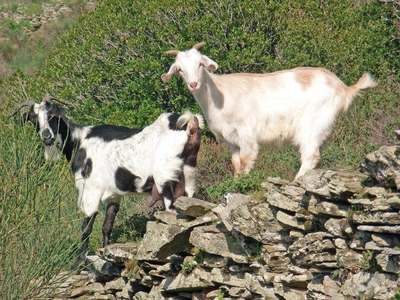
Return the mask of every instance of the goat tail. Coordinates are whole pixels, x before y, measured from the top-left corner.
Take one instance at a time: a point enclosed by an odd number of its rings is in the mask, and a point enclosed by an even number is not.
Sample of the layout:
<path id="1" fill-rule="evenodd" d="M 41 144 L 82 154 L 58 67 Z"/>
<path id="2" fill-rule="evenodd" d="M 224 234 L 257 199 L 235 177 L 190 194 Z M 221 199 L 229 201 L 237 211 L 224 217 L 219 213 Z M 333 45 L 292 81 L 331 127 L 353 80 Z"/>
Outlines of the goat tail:
<path id="1" fill-rule="evenodd" d="M 374 80 L 370 73 L 366 72 L 360 77 L 360 78 L 357 82 L 357 83 L 349 87 L 348 86 L 345 104 L 343 108 L 343 111 L 347 111 L 349 107 L 353 101 L 355 97 L 360 96 L 369 90 L 377 86 L 378 82 Z"/>
<path id="2" fill-rule="evenodd" d="M 183 129 L 187 124 L 187 128 L 186 130 L 188 134 L 189 135 L 190 135 L 190 131 L 193 126 L 199 127 L 201 129 L 205 128 L 204 127 L 204 121 L 203 117 L 199 114 L 194 114 L 189 111 L 187 111 L 181 115 L 178 119 L 176 125 L 177 129 Z"/>

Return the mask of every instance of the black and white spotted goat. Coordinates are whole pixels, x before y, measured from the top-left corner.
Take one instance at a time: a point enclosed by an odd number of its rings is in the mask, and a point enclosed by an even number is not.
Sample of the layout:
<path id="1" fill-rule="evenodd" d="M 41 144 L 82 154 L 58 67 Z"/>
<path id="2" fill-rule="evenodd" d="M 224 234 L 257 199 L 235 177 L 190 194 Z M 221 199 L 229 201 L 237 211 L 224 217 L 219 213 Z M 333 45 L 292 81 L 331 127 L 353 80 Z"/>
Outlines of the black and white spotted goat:
<path id="1" fill-rule="evenodd" d="M 20 108 L 24 106 L 30 106 L 30 111 L 25 115 L 26 119 L 34 123 L 46 147 L 45 155 L 47 159 L 55 158 L 53 147 L 59 148 L 63 153 L 68 161 L 72 161 L 72 170 L 75 176 L 75 183 L 79 194 L 78 199 L 78 205 L 85 215 L 82 227 L 82 244 L 79 256 L 74 268 L 78 267 L 85 259 L 92 227 L 101 201 L 107 202 L 107 209 L 105 219 L 102 229 L 103 235 L 103 246 L 108 245 L 115 217 L 118 211 L 121 197 L 137 193 L 152 193 L 152 204 L 163 199 L 166 210 L 172 210 L 174 199 L 186 193 L 189 197 L 193 196 L 195 188 L 195 175 L 201 135 L 204 122 L 202 117 L 188 112 L 181 115 L 169 113 L 162 113 L 155 122 L 143 129 L 135 129 L 112 125 L 97 125 L 85 126 L 73 123 L 66 118 L 64 109 L 57 104 L 49 102 L 55 97 L 46 96 L 40 104 L 30 100 L 22 104 Z"/>

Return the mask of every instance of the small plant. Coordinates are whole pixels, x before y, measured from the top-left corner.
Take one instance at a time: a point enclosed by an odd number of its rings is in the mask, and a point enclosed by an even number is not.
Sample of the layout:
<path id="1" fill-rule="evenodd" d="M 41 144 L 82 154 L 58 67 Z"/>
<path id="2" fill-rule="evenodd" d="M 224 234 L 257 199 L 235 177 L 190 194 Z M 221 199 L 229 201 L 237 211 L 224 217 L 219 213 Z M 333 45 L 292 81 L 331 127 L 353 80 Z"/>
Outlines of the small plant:
<path id="1" fill-rule="evenodd" d="M 139 266 L 138 266 L 136 258 L 125 262 L 125 267 L 128 273 L 128 278 L 133 278 L 139 270 Z"/>
<path id="2" fill-rule="evenodd" d="M 185 273 L 190 273 L 196 266 L 195 264 L 189 263 L 189 262 L 185 260 L 181 265 L 182 271 Z"/>
<path id="3" fill-rule="evenodd" d="M 262 252 L 262 243 L 258 242 L 257 243 L 250 245 L 252 246 L 252 250 L 250 254 L 249 253 L 247 254 L 251 257 L 250 258 L 259 262 L 263 261 L 261 256 Z"/>
<path id="4" fill-rule="evenodd" d="M 225 293 L 224 292 L 220 292 L 217 296 L 217 299 L 219 300 L 223 300 Z"/>
<path id="5" fill-rule="evenodd" d="M 331 275 L 332 279 L 334 279 L 338 278 L 339 274 L 339 269 L 337 269 L 333 271 L 332 270 Z"/>
<path id="6" fill-rule="evenodd" d="M 361 263 L 362 263 L 362 267 L 366 270 L 370 270 L 373 271 L 377 269 L 376 263 L 374 259 L 374 251 L 368 250 L 366 250 L 362 252 L 363 257 Z"/>

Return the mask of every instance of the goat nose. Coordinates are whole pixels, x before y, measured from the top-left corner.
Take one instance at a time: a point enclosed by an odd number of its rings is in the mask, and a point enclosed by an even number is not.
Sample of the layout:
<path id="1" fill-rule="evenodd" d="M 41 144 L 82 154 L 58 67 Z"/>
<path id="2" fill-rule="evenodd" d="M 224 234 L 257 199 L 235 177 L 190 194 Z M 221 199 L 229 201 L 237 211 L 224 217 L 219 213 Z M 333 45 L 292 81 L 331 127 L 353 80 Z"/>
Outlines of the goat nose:
<path id="1" fill-rule="evenodd" d="M 47 139 L 46 140 L 51 138 L 52 136 L 50 130 L 46 129 L 45 129 L 42 134 L 43 139 Z"/>
<path id="2" fill-rule="evenodd" d="M 195 88 L 197 87 L 197 82 L 192 82 L 188 85 L 190 85 L 190 87 Z"/>

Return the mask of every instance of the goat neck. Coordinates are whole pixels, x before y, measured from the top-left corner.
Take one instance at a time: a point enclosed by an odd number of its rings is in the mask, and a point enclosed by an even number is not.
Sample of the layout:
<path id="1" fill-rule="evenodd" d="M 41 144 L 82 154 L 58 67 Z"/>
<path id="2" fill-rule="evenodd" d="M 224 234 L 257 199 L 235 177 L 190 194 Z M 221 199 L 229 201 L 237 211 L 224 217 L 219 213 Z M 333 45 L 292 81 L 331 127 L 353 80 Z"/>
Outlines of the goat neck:
<path id="1" fill-rule="evenodd" d="M 224 95 L 220 91 L 215 83 L 218 79 L 218 75 L 211 74 L 206 68 L 203 67 L 203 83 L 197 93 L 192 93 L 192 94 L 196 101 L 199 105 L 204 113 L 206 117 L 209 115 L 210 111 L 214 111 L 215 108 L 219 110 L 223 108 L 224 104 Z"/>
<path id="2" fill-rule="evenodd" d="M 56 146 L 62 151 L 66 158 L 69 163 L 73 157 L 75 151 L 79 145 L 81 140 L 81 130 L 84 126 L 70 122 L 64 118 L 59 118 L 59 125 L 57 135 L 61 137 L 61 143 Z"/>

